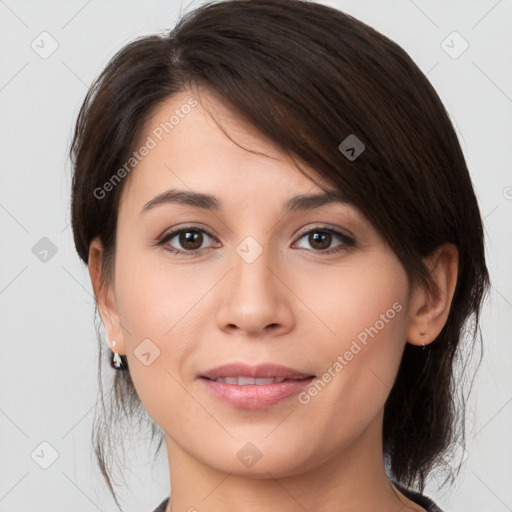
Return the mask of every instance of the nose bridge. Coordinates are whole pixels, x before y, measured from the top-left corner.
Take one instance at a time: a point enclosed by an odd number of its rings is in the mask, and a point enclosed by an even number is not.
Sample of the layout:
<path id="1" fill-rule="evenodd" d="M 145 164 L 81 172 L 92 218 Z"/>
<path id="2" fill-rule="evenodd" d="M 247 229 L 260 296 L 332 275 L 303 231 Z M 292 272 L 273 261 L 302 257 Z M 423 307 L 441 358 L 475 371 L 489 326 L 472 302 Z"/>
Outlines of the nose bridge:
<path id="1" fill-rule="evenodd" d="M 236 246 L 231 259 L 232 270 L 228 283 L 222 288 L 223 302 L 218 319 L 220 323 L 219 327 L 235 326 L 244 331 L 255 334 L 262 333 L 267 326 L 283 325 L 289 322 L 291 317 L 285 313 L 288 309 L 285 303 L 286 298 L 282 295 L 284 291 L 280 282 L 274 274 L 275 270 L 271 270 L 279 266 L 273 257 L 274 251 L 267 246 L 269 237 L 265 237 L 265 242 L 260 243 L 254 235 L 248 235 Z"/>
<path id="2" fill-rule="evenodd" d="M 252 235 L 248 235 L 236 246 L 233 258 L 234 270 L 234 274 L 233 279 L 235 284 L 235 288 L 250 298 L 257 300 L 256 294 L 264 295 L 267 301 L 274 296 L 275 278 L 270 270 L 271 267 L 275 266 L 276 262 L 272 260 L 272 254 L 273 250 L 269 247 L 267 240 L 263 241 L 259 235 L 260 242 Z"/>

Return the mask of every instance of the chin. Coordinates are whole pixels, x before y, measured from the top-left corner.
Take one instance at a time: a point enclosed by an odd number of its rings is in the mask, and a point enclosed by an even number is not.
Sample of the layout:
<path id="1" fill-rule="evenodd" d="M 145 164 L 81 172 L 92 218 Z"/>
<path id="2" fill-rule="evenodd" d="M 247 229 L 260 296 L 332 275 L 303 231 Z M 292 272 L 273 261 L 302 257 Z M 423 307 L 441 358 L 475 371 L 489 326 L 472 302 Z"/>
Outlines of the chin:
<path id="1" fill-rule="evenodd" d="M 219 447 L 215 452 L 209 454 L 208 460 L 202 459 L 204 463 L 216 470 L 225 473 L 230 473 L 234 476 L 251 479 L 268 479 L 270 475 L 275 478 L 289 477 L 303 473 L 308 467 L 313 465 L 305 456 L 304 447 L 297 439 L 297 445 L 294 449 L 289 443 L 284 450 L 281 443 L 272 442 L 262 436 L 261 440 L 249 441 L 236 441 L 223 449 Z"/>

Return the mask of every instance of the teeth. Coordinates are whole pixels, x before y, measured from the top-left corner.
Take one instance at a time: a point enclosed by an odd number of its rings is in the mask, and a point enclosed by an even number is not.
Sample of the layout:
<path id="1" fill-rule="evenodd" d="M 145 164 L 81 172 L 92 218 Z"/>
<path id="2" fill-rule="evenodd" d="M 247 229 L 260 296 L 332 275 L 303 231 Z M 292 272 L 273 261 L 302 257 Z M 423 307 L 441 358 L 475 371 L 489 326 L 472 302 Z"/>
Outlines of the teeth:
<path id="1" fill-rule="evenodd" d="M 286 378 L 255 378 L 244 376 L 240 376 L 236 377 L 230 377 L 220 378 L 213 380 L 216 382 L 221 382 L 229 384 L 240 385 L 266 385 L 270 384 L 283 382 Z"/>
<path id="2" fill-rule="evenodd" d="M 284 378 L 280 379 L 274 378 L 255 378 L 254 380 L 255 384 L 260 385 L 270 384 L 284 381 L 285 380 Z"/>

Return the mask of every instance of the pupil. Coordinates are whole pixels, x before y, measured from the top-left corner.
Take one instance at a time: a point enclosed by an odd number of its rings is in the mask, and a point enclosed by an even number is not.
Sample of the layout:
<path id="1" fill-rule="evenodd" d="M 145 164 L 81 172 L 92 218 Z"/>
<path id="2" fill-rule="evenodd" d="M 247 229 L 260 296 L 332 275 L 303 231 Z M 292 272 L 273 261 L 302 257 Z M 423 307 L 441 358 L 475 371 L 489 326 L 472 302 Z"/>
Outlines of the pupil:
<path id="1" fill-rule="evenodd" d="M 315 242 L 318 243 L 319 239 L 321 240 L 323 239 L 324 244 L 320 244 L 320 249 L 323 248 L 329 247 L 330 243 L 330 240 L 326 237 L 330 237 L 330 234 L 326 233 L 318 234 L 320 233 L 315 233 L 311 236 Z M 311 242 L 310 240 L 310 244 L 312 245 Z M 326 241 L 327 239 L 327 243 L 325 243 Z"/>
<path id="2" fill-rule="evenodd" d="M 200 233 L 196 232 L 188 231 L 181 234 L 184 240 L 180 240 L 180 243 L 182 243 L 182 246 L 187 248 L 193 250 L 201 246 L 201 242 L 197 247 L 193 245 L 195 240 L 197 246 L 197 239 L 200 235 Z M 192 247 L 190 247 L 190 244 L 192 244 Z"/>

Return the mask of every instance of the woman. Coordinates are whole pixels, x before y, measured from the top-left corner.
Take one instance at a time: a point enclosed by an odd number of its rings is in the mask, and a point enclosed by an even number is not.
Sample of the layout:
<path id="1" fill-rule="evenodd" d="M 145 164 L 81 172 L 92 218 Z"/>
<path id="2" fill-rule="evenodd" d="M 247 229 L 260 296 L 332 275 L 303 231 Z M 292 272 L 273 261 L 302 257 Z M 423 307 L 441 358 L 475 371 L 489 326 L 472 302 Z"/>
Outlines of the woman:
<path id="1" fill-rule="evenodd" d="M 77 121 L 71 152 L 74 165 L 72 221 L 77 252 L 88 267 L 106 337 L 99 351 L 107 350 L 115 369 L 113 414 L 150 418 L 151 429 L 166 445 L 172 493 L 156 510 L 244 511 L 441 510 L 422 494 L 426 479 L 463 433 L 463 410 L 456 409 L 451 379 L 463 332 L 477 333 L 479 313 L 489 280 L 485 262 L 482 221 L 462 151 L 445 109 L 427 79 L 399 46 L 358 20 L 329 7 L 300 0 L 229 0 L 205 5 L 184 16 L 169 35 L 142 37 L 123 48 L 105 68 L 87 95 Z M 98 462 L 120 509 L 110 478 L 108 421 L 101 416 L 96 423 L 95 440 Z"/>

